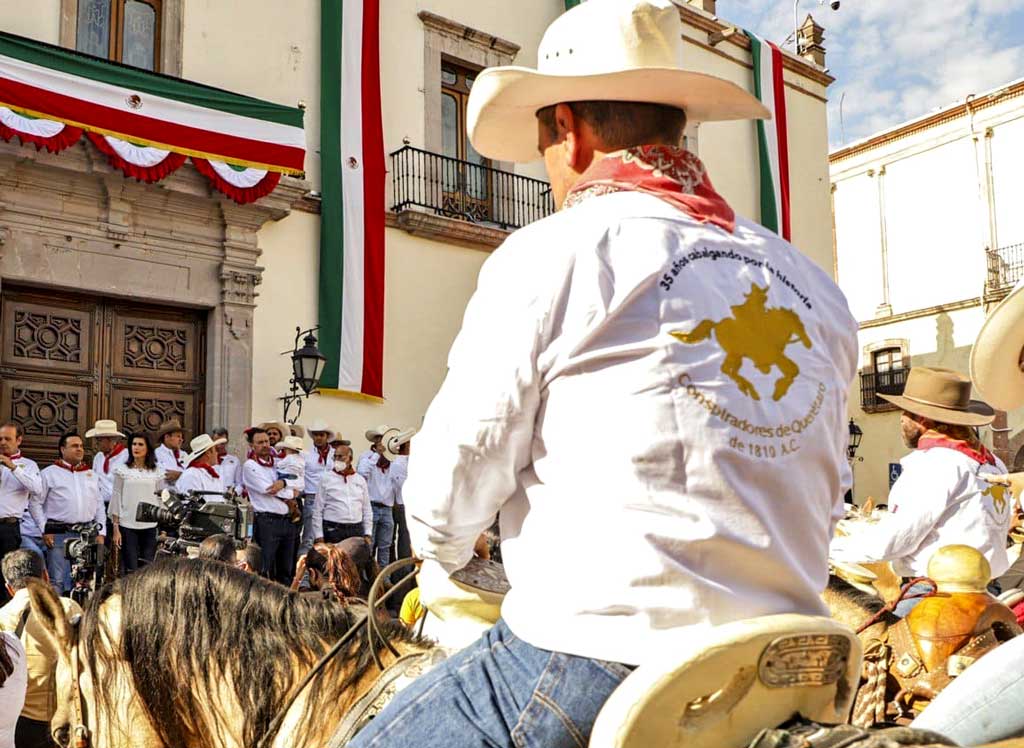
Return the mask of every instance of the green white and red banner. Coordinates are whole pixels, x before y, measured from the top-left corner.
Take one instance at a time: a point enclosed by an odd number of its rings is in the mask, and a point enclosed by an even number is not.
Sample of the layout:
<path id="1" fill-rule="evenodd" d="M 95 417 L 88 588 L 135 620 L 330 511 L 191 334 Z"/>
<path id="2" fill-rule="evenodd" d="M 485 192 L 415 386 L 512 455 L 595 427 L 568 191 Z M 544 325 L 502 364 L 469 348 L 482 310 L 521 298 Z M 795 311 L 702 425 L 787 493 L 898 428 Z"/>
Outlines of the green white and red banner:
<path id="1" fill-rule="evenodd" d="M 321 156 L 322 186 L 319 306 L 320 346 L 328 361 L 321 379 L 321 391 L 345 393 L 371 399 L 383 398 L 383 367 L 385 264 L 385 163 L 381 116 L 379 24 L 380 0 L 321 0 Z"/>
<path id="2" fill-rule="evenodd" d="M 197 169 L 206 175 L 215 187 L 240 202 L 248 202 L 270 192 L 283 174 L 300 174 L 304 168 L 305 144 L 301 110 L 123 65 L 5 33 L 0 33 L 0 137 L 57 152 L 77 143 L 84 130 L 92 144 L 107 156 L 112 165 L 132 177 L 149 183 L 166 177 L 191 157 Z"/>
<path id="3" fill-rule="evenodd" d="M 760 185 L 760 223 L 787 240 L 791 239 L 789 164 L 787 119 L 782 53 L 778 46 L 746 30 L 746 35 L 750 39 L 754 78 L 755 95 L 772 113 L 772 120 L 760 120 L 756 121 L 759 157 Z"/>

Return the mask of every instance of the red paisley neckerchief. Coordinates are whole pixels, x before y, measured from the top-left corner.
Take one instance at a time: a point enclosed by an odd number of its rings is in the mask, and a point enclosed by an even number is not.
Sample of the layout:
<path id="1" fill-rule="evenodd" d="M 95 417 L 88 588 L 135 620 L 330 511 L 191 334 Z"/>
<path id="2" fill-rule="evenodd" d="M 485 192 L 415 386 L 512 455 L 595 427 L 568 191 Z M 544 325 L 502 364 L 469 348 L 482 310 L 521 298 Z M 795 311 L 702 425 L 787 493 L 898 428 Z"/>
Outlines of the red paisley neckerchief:
<path id="1" fill-rule="evenodd" d="M 272 456 L 268 461 L 263 461 L 263 459 L 253 454 L 252 459 L 262 466 L 272 468 L 274 467 L 274 461 Z"/>
<path id="2" fill-rule="evenodd" d="M 323 448 L 316 448 L 319 456 L 319 463 L 325 465 L 327 464 L 327 456 L 330 451 L 330 445 L 328 445 Z"/>
<path id="3" fill-rule="evenodd" d="M 17 460 L 22 458 L 22 454 L 19 450 L 19 452 L 9 456 L 9 459 L 13 461 Z"/>
<path id="4" fill-rule="evenodd" d="M 213 467 L 204 463 L 200 464 L 193 464 L 188 467 L 191 469 L 198 469 L 202 470 L 206 472 L 212 477 L 219 480 L 220 476 Z"/>
<path id="5" fill-rule="evenodd" d="M 614 152 L 594 163 L 582 174 L 579 181 L 570 192 L 563 207 L 569 208 L 589 197 L 624 191 L 632 191 L 650 194 L 668 202 L 702 223 L 711 223 L 731 233 L 735 230 L 735 213 L 723 197 L 716 193 L 701 159 L 682 148 L 663 145 L 645 145 Z"/>
<path id="6" fill-rule="evenodd" d="M 922 436 L 918 441 L 917 450 L 927 450 L 933 448 L 946 448 L 954 450 L 966 455 L 980 464 L 996 465 L 996 457 L 983 445 L 979 444 L 980 449 L 975 449 L 965 441 L 953 439 L 945 435 L 932 432 Z"/>
<path id="7" fill-rule="evenodd" d="M 126 450 L 125 444 L 119 443 L 107 454 L 104 457 L 103 470 L 104 474 L 109 474 L 110 460 Z"/>
<path id="8" fill-rule="evenodd" d="M 62 459 L 58 459 L 54 464 L 70 472 L 84 472 L 90 470 L 89 466 L 84 463 L 86 462 L 81 462 L 74 466 L 72 466 Z"/>

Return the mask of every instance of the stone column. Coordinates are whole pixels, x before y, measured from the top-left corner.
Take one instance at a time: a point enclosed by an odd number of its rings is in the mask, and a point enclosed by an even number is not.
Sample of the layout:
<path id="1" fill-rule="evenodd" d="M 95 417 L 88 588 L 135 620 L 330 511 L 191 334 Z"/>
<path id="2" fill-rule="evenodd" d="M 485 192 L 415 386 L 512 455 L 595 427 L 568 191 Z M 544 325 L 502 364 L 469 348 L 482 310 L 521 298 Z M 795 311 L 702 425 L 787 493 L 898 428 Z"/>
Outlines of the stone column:
<path id="1" fill-rule="evenodd" d="M 697 8 L 713 15 L 716 15 L 716 0 L 686 0 L 687 4 Z"/>

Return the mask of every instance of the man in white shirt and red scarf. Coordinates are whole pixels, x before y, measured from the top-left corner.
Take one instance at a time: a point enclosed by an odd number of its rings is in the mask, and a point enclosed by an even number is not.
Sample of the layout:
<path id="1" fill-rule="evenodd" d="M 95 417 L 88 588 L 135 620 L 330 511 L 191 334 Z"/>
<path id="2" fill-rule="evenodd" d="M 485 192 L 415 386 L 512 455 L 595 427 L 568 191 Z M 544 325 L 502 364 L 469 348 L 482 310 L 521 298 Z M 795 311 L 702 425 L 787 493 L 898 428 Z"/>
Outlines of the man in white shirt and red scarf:
<path id="1" fill-rule="evenodd" d="M 100 493 L 105 505 L 109 506 L 113 488 L 113 477 L 114 471 L 117 467 L 129 463 L 130 453 L 123 441 L 125 435 L 118 431 L 117 423 L 112 420 L 98 420 L 92 429 L 88 430 L 85 435 L 85 439 L 94 439 L 97 450 L 93 460 L 93 470 L 96 474 L 99 483 Z"/>
<path id="2" fill-rule="evenodd" d="M 229 439 L 229 431 L 223 427 L 215 427 L 210 433 L 217 442 L 216 452 L 217 456 L 216 468 L 223 481 L 225 490 L 235 489 L 236 494 L 241 494 L 242 488 L 241 480 L 242 474 L 242 466 L 240 460 L 234 455 L 228 453 L 227 446 Z"/>
<path id="3" fill-rule="evenodd" d="M 486 260 L 448 360 L 448 374 L 419 431 L 403 491 L 414 550 L 423 561 L 420 596 L 427 609 L 442 591 L 428 580 L 461 569 L 473 556 L 474 543 L 500 512 L 503 561 L 510 585 L 498 622 L 474 643 L 408 686 L 349 744 L 354 747 L 585 746 L 598 710 L 633 665 L 665 659 L 721 624 L 780 613 L 828 615 L 820 597 L 828 578 L 827 548 L 849 487 L 847 393 L 857 366 L 856 325 L 844 297 L 825 272 L 771 231 L 735 215 L 696 156 L 680 148 L 687 115 L 700 122 L 767 116 L 757 99 L 724 80 L 682 70 L 683 44 L 679 10 L 670 0 L 588 0 L 562 15 L 546 32 L 538 54 L 540 72 L 515 67 L 485 70 L 476 78 L 468 106 L 468 134 L 480 155 L 500 161 L 525 161 L 543 155 L 558 213 L 518 230 Z M 603 447 L 625 433 L 616 450 Z"/>
<path id="4" fill-rule="evenodd" d="M 930 557 L 944 545 L 963 544 L 976 548 L 988 558 L 993 578 L 999 576 L 1010 566 L 1005 546 L 1013 513 L 1014 498 L 1006 487 L 989 484 L 982 476 L 1006 474 L 1006 466 L 979 441 L 974 429 L 994 421 L 994 410 L 985 404 L 971 400 L 971 380 L 948 368 L 912 367 L 902 396 L 878 395 L 901 408 L 901 435 L 907 447 L 915 450 L 901 460 L 902 473 L 889 492 L 888 511 L 879 522 L 847 536 L 838 537 L 831 543 L 830 554 L 836 561 L 861 562 L 891 561 L 896 574 L 909 578 L 925 577 Z M 919 599 L 901 602 L 896 614 L 906 615 Z"/>
<path id="5" fill-rule="evenodd" d="M 315 541 L 336 544 L 350 537 L 363 537 L 367 543 L 371 542 L 373 522 L 370 500 L 365 480 L 357 474 L 352 464 L 353 454 L 349 445 L 340 445 L 333 451 L 331 469 L 323 472 L 318 485 L 317 494 L 309 500 L 313 508 L 312 529 Z"/>
<path id="6" fill-rule="evenodd" d="M 65 557 L 64 540 L 77 536 L 69 531 L 73 525 L 94 522 L 100 527 L 98 540 L 101 544 L 105 541 L 106 523 L 105 509 L 100 493 L 98 476 L 84 460 L 85 452 L 83 439 L 75 432 L 68 432 L 61 437 L 59 444 L 60 460 L 41 471 L 42 487 L 38 501 L 32 500 L 29 507 L 35 520 L 44 530 L 43 540 L 47 547 L 46 558 L 50 581 L 59 594 L 70 592 L 72 585 L 70 561 Z"/>
<path id="7" fill-rule="evenodd" d="M 184 432 L 179 420 L 173 419 L 162 425 L 157 434 L 158 445 L 154 452 L 158 467 L 164 469 L 166 486 L 173 489 L 178 478 L 184 470 L 184 454 L 181 449 L 184 441 Z"/>
<path id="8" fill-rule="evenodd" d="M 42 490 L 42 483 L 38 467 L 35 462 L 23 456 L 21 452 L 21 445 L 24 433 L 20 424 L 8 422 L 0 425 L 0 563 L 8 553 L 19 549 L 23 541 L 21 526 L 31 495 L 38 495 Z M 0 570 L 0 604 L 8 598 Z"/>
<path id="9" fill-rule="evenodd" d="M 322 476 L 332 469 L 336 451 L 331 448 L 330 443 L 336 436 L 323 419 L 316 419 L 308 429 L 313 442 L 312 447 L 302 452 L 305 463 L 303 501 L 303 516 L 302 531 L 298 551 L 299 556 L 305 555 L 312 546 L 317 536 L 314 531 L 313 506 Z"/>
<path id="10" fill-rule="evenodd" d="M 243 484 L 255 513 L 253 541 L 261 547 L 262 559 L 261 575 L 287 585 L 292 581 L 296 544 L 296 537 L 290 518 L 288 504 L 275 495 L 286 487 L 286 480 L 279 479 L 267 432 L 260 427 L 252 427 L 248 433 L 253 456 L 243 464 Z"/>
<path id="11" fill-rule="evenodd" d="M 201 492 L 206 502 L 224 502 L 225 485 L 217 467 L 217 447 L 225 442 L 224 438 L 215 440 L 209 435 L 203 433 L 190 441 L 190 454 L 185 458 L 184 465 L 185 469 L 176 482 L 175 490 L 181 493 L 192 491 Z"/>

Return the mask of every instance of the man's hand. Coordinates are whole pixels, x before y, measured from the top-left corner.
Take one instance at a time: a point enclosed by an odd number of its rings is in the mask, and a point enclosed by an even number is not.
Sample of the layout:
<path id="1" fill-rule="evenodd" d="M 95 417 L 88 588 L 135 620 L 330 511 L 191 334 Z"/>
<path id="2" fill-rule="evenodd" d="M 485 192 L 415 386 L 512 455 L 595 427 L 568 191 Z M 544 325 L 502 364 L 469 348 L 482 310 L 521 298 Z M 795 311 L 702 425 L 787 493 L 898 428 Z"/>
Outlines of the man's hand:
<path id="1" fill-rule="evenodd" d="M 177 480 L 181 475 L 183 471 L 171 470 L 165 470 L 165 479 L 169 482 L 173 482 Z"/>
<path id="2" fill-rule="evenodd" d="M 105 536 L 103 535 L 98 535 L 97 537 L 97 541 L 98 545 L 105 545 Z"/>
<path id="3" fill-rule="evenodd" d="M 16 466 L 9 456 L 0 453 L 0 464 L 12 470 L 16 469 Z"/>
<path id="4" fill-rule="evenodd" d="M 268 488 L 267 493 L 270 494 L 275 494 L 282 490 L 286 487 L 286 482 L 283 480 L 277 480 Z"/>
<path id="5" fill-rule="evenodd" d="M 122 540 L 120 530 L 118 525 L 113 526 L 113 535 L 112 540 L 113 546 L 117 548 L 121 548 L 122 544 Z"/>

